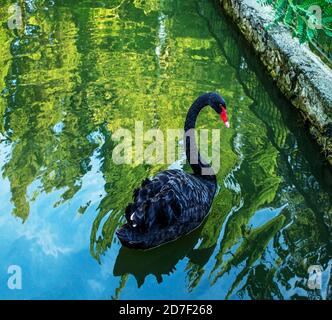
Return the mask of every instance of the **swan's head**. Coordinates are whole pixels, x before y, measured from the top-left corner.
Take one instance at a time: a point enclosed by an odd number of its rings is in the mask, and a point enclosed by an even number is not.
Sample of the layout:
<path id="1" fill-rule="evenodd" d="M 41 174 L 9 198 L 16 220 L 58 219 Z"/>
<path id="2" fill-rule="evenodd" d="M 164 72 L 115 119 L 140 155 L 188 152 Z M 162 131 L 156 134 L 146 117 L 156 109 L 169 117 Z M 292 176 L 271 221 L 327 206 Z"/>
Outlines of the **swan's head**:
<path id="1" fill-rule="evenodd" d="M 221 119 L 224 123 L 227 128 L 231 127 L 230 126 L 227 115 L 227 110 L 226 103 L 222 97 L 219 94 L 215 93 L 210 93 L 209 98 L 209 105 L 219 114 Z"/>

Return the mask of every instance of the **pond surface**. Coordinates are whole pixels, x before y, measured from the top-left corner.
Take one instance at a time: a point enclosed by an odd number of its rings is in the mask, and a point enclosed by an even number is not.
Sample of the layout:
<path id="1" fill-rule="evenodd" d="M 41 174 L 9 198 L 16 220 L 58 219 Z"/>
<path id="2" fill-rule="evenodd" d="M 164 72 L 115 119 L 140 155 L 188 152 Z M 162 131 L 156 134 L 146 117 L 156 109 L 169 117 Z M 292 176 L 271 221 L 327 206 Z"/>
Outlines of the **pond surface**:
<path id="1" fill-rule="evenodd" d="M 278 94 L 244 41 L 211 2 L 202 0 L 66 1 L 19 1 L 20 6 L 13 9 L 23 16 L 15 22 L 20 29 L 12 29 L 13 2 L 1 0 L 0 13 L 0 246 L 0 297 L 7 299 L 164 299 L 331 299 L 332 174 L 321 162 L 319 152 L 305 133 L 303 124 L 289 104 Z M 123 222 L 124 209 L 143 179 L 169 167 L 169 165 L 138 163 L 117 166 L 111 158 L 115 145 L 111 135 L 119 128 L 134 129 L 136 121 L 143 121 L 145 128 L 182 128 L 188 107 L 197 96 L 206 91 L 219 91 L 228 103 L 231 130 L 224 128 L 214 112 L 207 109 L 199 116 L 199 128 L 221 128 L 221 168 L 218 173 L 219 192 L 206 223 L 195 232 L 169 245 L 144 253 L 122 248 L 114 233 Z M 11 264 L 22 267 L 22 290 L 7 289 L 8 268 Z M 320 289 L 310 289 L 307 284 L 308 267 L 319 264 L 322 272 Z"/>

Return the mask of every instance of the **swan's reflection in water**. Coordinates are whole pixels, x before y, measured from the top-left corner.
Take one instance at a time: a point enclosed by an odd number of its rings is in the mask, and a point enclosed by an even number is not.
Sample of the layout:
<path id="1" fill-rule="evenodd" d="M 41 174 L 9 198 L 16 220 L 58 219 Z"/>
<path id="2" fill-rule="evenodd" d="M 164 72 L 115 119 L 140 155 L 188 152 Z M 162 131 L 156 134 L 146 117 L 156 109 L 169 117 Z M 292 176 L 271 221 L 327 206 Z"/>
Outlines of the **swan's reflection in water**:
<path id="1" fill-rule="evenodd" d="M 158 283 L 162 282 L 162 276 L 173 273 L 178 262 L 186 257 L 194 264 L 200 266 L 204 266 L 209 259 L 213 252 L 215 246 L 200 250 L 194 248 L 199 241 L 203 225 L 200 226 L 200 227 L 187 235 L 181 238 L 169 243 L 153 249 L 145 251 L 139 250 L 135 250 L 124 247 L 120 249 L 115 263 L 113 272 L 114 276 L 125 276 L 129 274 L 134 276 L 137 282 L 138 287 L 142 286 L 146 277 L 150 275 L 154 275 Z"/>

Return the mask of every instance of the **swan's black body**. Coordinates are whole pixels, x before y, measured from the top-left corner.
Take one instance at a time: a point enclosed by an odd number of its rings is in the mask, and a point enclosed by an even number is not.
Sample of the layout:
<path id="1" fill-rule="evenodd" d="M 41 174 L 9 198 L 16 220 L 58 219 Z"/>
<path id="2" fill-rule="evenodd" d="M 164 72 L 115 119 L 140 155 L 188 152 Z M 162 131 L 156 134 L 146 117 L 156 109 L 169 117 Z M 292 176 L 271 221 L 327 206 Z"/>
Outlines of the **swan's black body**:
<path id="1" fill-rule="evenodd" d="M 195 127 L 196 120 L 199 113 L 206 105 L 210 105 L 217 113 L 221 113 L 221 107 L 226 105 L 224 101 L 217 93 L 209 93 L 203 95 L 196 100 L 189 110 L 187 116 L 185 124 L 186 140 L 186 151 L 187 159 L 193 170 L 192 175 L 181 170 L 167 170 L 159 173 L 152 180 L 148 179 L 144 180 L 140 188 L 134 191 L 134 202 L 128 205 L 126 209 L 126 215 L 127 223 L 117 231 L 117 235 L 123 245 L 133 248 L 142 249 L 147 249 L 155 247 L 174 240 L 192 231 L 200 226 L 204 219 L 208 215 L 217 187 L 217 183 L 215 174 L 210 166 L 204 162 L 199 153 L 194 139 L 191 139 L 192 135 L 192 131 Z"/>

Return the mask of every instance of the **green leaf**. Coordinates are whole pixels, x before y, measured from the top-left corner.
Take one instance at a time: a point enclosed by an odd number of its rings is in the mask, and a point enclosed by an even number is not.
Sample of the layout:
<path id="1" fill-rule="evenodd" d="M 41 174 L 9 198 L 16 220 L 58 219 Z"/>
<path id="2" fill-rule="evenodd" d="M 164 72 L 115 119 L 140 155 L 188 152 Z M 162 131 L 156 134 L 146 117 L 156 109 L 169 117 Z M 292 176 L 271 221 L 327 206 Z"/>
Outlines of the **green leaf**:
<path id="1" fill-rule="evenodd" d="M 284 15 L 286 9 L 288 5 L 288 0 L 277 0 L 276 7 L 275 5 L 276 13 L 276 20 L 280 20 Z"/>
<path id="2" fill-rule="evenodd" d="M 323 0 L 305 0 L 304 2 L 298 5 L 298 7 L 299 7 L 305 10 L 309 8 L 314 5 L 322 7 L 324 5 Z"/>
<path id="3" fill-rule="evenodd" d="M 310 41 L 312 41 L 316 35 L 317 33 L 316 29 L 313 29 L 308 27 L 306 28 L 307 34 L 307 39 Z"/>
<path id="4" fill-rule="evenodd" d="M 323 25 L 327 24 L 332 23 L 332 16 L 330 17 L 324 17 L 322 20 Z"/>
<path id="5" fill-rule="evenodd" d="M 324 31 L 326 35 L 329 35 L 327 36 L 332 37 L 332 31 L 330 30 L 325 29 Z"/>
<path id="6" fill-rule="evenodd" d="M 292 6 L 288 6 L 284 19 L 284 23 L 287 25 L 291 25 L 294 15 L 294 12 Z"/>
<path id="7" fill-rule="evenodd" d="M 303 17 L 299 16 L 297 18 L 297 22 L 296 31 L 297 35 L 300 40 L 300 43 L 304 43 L 306 39 L 306 25 L 304 21 Z"/>

